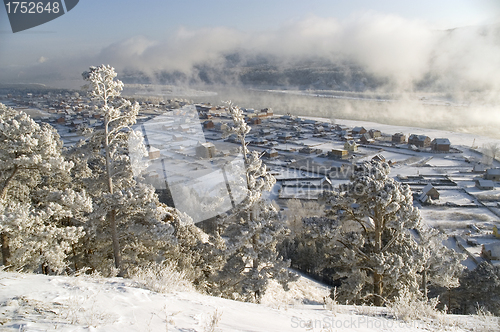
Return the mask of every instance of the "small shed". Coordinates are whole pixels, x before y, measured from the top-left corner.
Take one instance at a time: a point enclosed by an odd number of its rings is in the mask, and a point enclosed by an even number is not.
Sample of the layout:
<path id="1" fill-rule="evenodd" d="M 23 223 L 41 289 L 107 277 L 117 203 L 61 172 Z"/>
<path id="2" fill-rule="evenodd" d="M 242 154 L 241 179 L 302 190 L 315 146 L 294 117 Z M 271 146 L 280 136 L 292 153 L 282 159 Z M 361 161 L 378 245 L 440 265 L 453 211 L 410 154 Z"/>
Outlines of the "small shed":
<path id="1" fill-rule="evenodd" d="M 475 185 L 478 189 L 485 190 L 493 190 L 495 186 L 492 180 L 479 179 L 475 181 Z"/>
<path id="2" fill-rule="evenodd" d="M 211 129 L 215 127 L 215 125 L 213 121 L 209 120 L 207 122 L 206 120 L 203 124 L 203 127 L 207 129 Z"/>
<path id="3" fill-rule="evenodd" d="M 211 158 L 215 157 L 216 149 L 214 144 L 209 142 L 205 143 L 198 142 L 198 144 L 196 147 L 196 154 L 198 157 L 205 158 Z"/>
<path id="4" fill-rule="evenodd" d="M 149 159 L 152 160 L 160 158 L 160 150 L 154 147 L 150 147 L 148 153 Z"/>
<path id="5" fill-rule="evenodd" d="M 421 197 L 423 200 L 424 196 L 426 196 L 431 199 L 434 200 L 435 200 L 439 199 L 440 195 L 439 193 L 434 186 L 430 183 L 429 183 L 422 189 L 422 193 Z M 426 202 L 426 199 L 425 200 Z"/>
<path id="6" fill-rule="evenodd" d="M 275 158 L 279 156 L 279 154 L 277 150 L 275 149 L 267 149 L 264 154 L 265 157 L 270 158 Z"/>
<path id="7" fill-rule="evenodd" d="M 484 173 L 486 170 L 486 168 L 484 164 L 482 164 L 479 162 L 480 163 L 476 163 L 473 167 L 472 172 L 475 173 Z"/>

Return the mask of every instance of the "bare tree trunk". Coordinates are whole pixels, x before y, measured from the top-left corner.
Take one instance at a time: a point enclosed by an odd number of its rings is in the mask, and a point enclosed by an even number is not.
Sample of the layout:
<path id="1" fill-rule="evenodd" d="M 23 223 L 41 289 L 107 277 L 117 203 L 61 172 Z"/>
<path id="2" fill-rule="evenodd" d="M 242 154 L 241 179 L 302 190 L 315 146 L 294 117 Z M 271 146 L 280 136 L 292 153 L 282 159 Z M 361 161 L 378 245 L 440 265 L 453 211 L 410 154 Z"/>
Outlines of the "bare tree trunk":
<path id="1" fill-rule="evenodd" d="M 5 233 L 1 233 L 0 236 L 0 240 L 2 248 L 2 262 L 4 267 L 11 265 L 11 257 L 9 243 L 9 238 L 7 234 Z"/>
<path id="2" fill-rule="evenodd" d="M 422 273 L 422 287 L 426 301 L 428 299 L 428 295 L 427 278 L 427 271 L 424 267 L 424 269 Z"/>
<path id="3" fill-rule="evenodd" d="M 115 263 L 115 267 L 119 270 L 119 275 L 121 275 L 121 260 L 122 260 L 119 242 L 119 238 L 117 229 L 116 220 L 116 212 L 117 211 L 114 210 L 110 211 L 110 213 L 109 218 L 111 231 L 113 250 L 114 257 Z"/>
<path id="4" fill-rule="evenodd" d="M 375 295 L 374 304 L 376 306 L 383 306 L 383 296 L 382 298 L 383 290 L 383 275 L 376 273 L 378 272 L 373 272 L 373 290 Z M 375 249 L 377 253 L 381 253 L 382 249 L 382 237 L 383 219 L 379 216 L 378 211 L 375 211 L 374 219 L 375 225 Z"/>
<path id="5" fill-rule="evenodd" d="M 13 171 L 11 175 L 6 179 L 2 186 L 0 193 L 0 197 L 1 199 L 5 199 L 7 194 L 7 190 L 10 182 L 14 177 L 18 171 L 18 166 L 15 166 Z"/>
<path id="6" fill-rule="evenodd" d="M 259 264 L 259 260 L 258 258 L 254 258 L 252 264 L 253 269 L 258 272 Z M 258 234 L 254 234 L 254 235 L 252 238 L 252 243 L 254 247 L 254 249 L 256 248 L 259 235 Z M 257 303 L 260 303 L 260 290 L 258 289 L 254 292 L 254 296 Z"/>
<path id="7" fill-rule="evenodd" d="M 114 259 L 115 263 L 115 267 L 119 270 L 119 275 L 122 275 L 121 266 L 121 254 L 117 227 L 116 220 L 116 210 L 112 209 L 109 214 L 109 225 L 111 233 Z M 109 124 L 108 119 L 106 119 L 105 128 L 105 140 L 104 145 L 106 157 L 106 172 L 108 183 L 108 190 L 110 194 L 113 194 L 114 192 L 112 177 L 111 172 L 111 165 L 110 160 L 111 158 L 109 150 L 109 130 L 108 126 Z"/>
<path id="8" fill-rule="evenodd" d="M 373 276 L 374 292 L 375 296 L 374 303 L 375 306 L 382 306 L 384 301 L 382 296 L 383 292 L 383 276 L 375 272 L 374 272 Z"/>

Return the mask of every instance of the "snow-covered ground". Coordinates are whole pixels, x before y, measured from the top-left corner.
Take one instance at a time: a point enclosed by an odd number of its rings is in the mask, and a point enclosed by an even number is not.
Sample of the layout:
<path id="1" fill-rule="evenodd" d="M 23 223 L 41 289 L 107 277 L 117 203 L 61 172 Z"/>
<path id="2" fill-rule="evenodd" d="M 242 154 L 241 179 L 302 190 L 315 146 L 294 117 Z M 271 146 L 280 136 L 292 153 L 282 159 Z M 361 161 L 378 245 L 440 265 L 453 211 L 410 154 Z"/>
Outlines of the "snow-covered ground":
<path id="1" fill-rule="evenodd" d="M 272 284 L 261 305 L 233 301 L 200 294 L 193 291 L 173 291 L 162 294 L 144 288 L 130 279 L 83 276 L 73 277 L 11 273 L 0 271 L 0 331 L 180 331 L 252 331 L 257 332 L 292 331 L 498 331 L 498 322 L 490 317 L 440 315 L 416 321 L 397 320 L 389 309 L 372 307 L 325 305 L 321 303 L 328 292 L 325 287 L 303 277 L 293 285 L 287 294 Z"/>

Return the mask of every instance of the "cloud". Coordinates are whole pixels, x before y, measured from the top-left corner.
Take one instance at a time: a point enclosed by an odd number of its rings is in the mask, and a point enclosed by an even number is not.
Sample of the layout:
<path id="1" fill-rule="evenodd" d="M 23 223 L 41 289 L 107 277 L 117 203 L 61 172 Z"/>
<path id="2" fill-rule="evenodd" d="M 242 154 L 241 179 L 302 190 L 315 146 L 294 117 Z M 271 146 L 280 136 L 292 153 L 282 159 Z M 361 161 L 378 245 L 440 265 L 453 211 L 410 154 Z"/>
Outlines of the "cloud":
<path id="1" fill-rule="evenodd" d="M 324 66 L 328 64 L 346 68 L 357 68 L 367 75 L 380 79 L 385 85 L 381 87 L 386 91 L 409 92 L 419 89 L 430 91 L 448 92 L 466 97 L 479 91 L 488 98 L 494 98 L 500 88 L 500 76 L 493 73 L 500 72 L 500 35 L 498 26 L 471 27 L 445 31 L 434 30 L 432 26 L 423 21 L 406 19 L 397 16 L 367 12 L 351 16 L 344 20 L 311 16 L 299 21 L 289 23 L 274 31 L 244 32 L 224 27 L 190 29 L 183 27 L 161 40 L 155 40 L 142 36 L 136 36 L 111 44 L 92 55 L 62 59 L 51 55 L 49 60 L 42 56 L 36 66 L 22 70 L 11 68 L 3 77 L 22 77 L 25 81 L 34 78 L 41 80 L 45 77 L 55 80 L 66 78 L 80 80 L 79 73 L 91 65 L 109 63 L 122 73 L 126 71 L 138 71 L 152 77 L 160 71 L 181 73 L 189 79 L 200 75 L 200 68 L 209 68 L 214 73 L 231 76 L 225 82 L 238 80 L 238 75 L 260 59 L 268 59 L 277 70 L 312 59 L 321 60 Z M 238 55 L 229 59 L 227 55 Z"/>

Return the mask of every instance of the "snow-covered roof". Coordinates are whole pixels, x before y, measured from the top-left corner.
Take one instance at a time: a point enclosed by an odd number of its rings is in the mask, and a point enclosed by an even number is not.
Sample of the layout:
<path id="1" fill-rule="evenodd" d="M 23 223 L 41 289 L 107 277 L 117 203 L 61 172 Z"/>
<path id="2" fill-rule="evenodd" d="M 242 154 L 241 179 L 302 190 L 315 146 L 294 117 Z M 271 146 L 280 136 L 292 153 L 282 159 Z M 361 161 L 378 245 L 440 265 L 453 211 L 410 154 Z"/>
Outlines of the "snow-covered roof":
<path id="1" fill-rule="evenodd" d="M 430 183 L 428 183 L 422 190 L 423 193 L 426 194 L 433 189 L 434 189 L 433 185 Z"/>
<path id="2" fill-rule="evenodd" d="M 491 169 L 487 169 L 486 172 L 488 175 L 500 175 L 500 168 L 493 168 Z"/>
<path id="3" fill-rule="evenodd" d="M 409 138 L 411 140 L 416 140 L 414 139 L 421 141 L 425 141 L 428 137 L 429 136 L 423 135 L 411 134 Z"/>
<path id="4" fill-rule="evenodd" d="M 419 201 L 424 203 L 427 202 L 428 198 L 427 194 L 425 193 L 424 193 L 420 195 L 418 199 Z"/>
<path id="5" fill-rule="evenodd" d="M 344 144 L 355 146 L 359 145 L 353 140 L 346 140 L 348 141 Z"/>
<path id="6" fill-rule="evenodd" d="M 477 181 L 478 185 L 482 188 L 494 188 L 494 184 L 493 181 L 489 180 L 482 179 L 478 179 Z"/>
<path id="7" fill-rule="evenodd" d="M 449 145 L 451 144 L 448 138 L 435 138 L 433 141 L 434 144 L 441 145 Z"/>
<path id="8" fill-rule="evenodd" d="M 204 146 L 202 147 L 208 148 L 215 147 L 215 145 L 214 144 L 210 142 L 206 142 L 202 143 L 203 142 L 198 142 L 198 146 Z"/>

